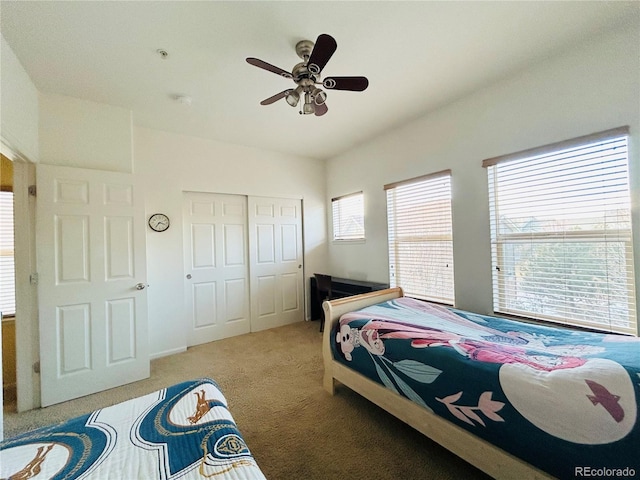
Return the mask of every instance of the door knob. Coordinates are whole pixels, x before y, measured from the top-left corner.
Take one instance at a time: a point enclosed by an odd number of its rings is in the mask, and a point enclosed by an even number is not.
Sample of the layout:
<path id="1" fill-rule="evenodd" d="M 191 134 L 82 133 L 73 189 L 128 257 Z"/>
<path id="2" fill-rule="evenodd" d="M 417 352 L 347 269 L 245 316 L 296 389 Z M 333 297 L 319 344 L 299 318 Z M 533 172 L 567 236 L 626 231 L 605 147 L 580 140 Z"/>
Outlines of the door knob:
<path id="1" fill-rule="evenodd" d="M 187 274 L 186 277 L 187 279 L 191 279 L 192 277 L 192 275 L 191 274 Z"/>
<path id="2" fill-rule="evenodd" d="M 136 290 L 144 290 L 146 286 L 144 283 L 139 283 L 135 285 Z"/>

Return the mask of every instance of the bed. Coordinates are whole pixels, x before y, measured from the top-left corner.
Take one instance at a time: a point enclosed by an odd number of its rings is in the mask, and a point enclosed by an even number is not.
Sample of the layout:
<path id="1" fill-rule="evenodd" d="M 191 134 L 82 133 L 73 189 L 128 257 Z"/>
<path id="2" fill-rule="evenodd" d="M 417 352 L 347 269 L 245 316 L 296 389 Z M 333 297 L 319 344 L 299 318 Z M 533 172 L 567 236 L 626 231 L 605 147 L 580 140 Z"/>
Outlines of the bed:
<path id="1" fill-rule="evenodd" d="M 217 384 L 211 379 L 205 378 L 185 382 L 54 425 L 41 428 L 17 436 L 0 443 L 0 479 L 177 479 L 214 478 L 222 480 L 265 480 L 264 476 L 253 458 L 228 409 L 226 400 Z"/>
<path id="2" fill-rule="evenodd" d="M 324 302 L 325 326 L 323 341 L 324 388 L 333 395 L 337 384 L 345 385 L 405 422 L 494 478 L 526 478 L 633 477 L 640 474 L 640 422 L 637 418 L 640 398 L 640 338 L 584 332 L 476 314 L 404 297 L 401 287 Z"/>

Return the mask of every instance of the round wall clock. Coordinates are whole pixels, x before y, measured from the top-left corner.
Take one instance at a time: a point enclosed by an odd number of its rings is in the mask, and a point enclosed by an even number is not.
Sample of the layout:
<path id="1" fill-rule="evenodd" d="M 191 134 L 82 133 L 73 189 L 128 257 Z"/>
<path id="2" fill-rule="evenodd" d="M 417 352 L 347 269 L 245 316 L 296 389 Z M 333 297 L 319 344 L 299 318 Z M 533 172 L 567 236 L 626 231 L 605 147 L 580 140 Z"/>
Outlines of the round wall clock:
<path id="1" fill-rule="evenodd" d="M 157 213 L 150 216 L 148 223 L 151 229 L 157 232 L 162 232 L 168 229 L 170 225 L 169 219 L 167 215 L 159 213 Z"/>

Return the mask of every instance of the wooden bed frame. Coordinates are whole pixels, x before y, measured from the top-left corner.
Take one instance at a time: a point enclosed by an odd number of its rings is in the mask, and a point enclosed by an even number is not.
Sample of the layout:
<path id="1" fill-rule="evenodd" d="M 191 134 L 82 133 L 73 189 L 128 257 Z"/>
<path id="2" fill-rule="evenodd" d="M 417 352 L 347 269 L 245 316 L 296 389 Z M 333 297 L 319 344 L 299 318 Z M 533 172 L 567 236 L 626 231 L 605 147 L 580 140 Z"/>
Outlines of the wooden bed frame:
<path id="1" fill-rule="evenodd" d="M 337 382 L 343 384 L 419 431 L 477 468 L 497 479 L 552 479 L 553 477 L 435 414 L 334 360 L 331 349 L 331 337 L 336 334 L 334 327 L 343 314 L 375 304 L 404 296 L 401 287 L 388 289 L 324 302 L 325 324 L 323 339 L 324 376 L 323 383 L 326 390 L 333 396 Z"/>

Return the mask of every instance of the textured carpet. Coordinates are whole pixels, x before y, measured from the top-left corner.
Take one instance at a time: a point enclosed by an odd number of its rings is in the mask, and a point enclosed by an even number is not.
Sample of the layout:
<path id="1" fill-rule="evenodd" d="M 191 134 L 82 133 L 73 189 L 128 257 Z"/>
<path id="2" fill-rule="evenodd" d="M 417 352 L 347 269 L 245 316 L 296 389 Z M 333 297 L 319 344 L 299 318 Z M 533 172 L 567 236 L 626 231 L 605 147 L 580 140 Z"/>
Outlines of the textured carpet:
<path id="1" fill-rule="evenodd" d="M 157 359 L 151 362 L 151 377 L 143 381 L 38 410 L 22 413 L 5 412 L 5 437 L 82 414 L 189 379 L 211 377 L 220 385 L 239 428 L 267 478 L 274 480 L 320 480 L 343 479 L 355 480 L 470 479 L 488 477 L 346 387 L 338 387 L 334 397 L 322 389 L 321 335 L 316 322 L 301 322 L 289 326 L 235 337 L 191 348 L 187 352 Z"/>

